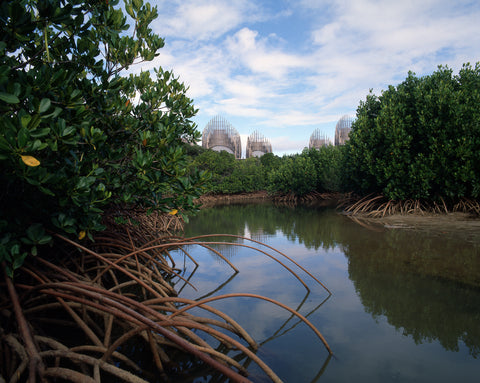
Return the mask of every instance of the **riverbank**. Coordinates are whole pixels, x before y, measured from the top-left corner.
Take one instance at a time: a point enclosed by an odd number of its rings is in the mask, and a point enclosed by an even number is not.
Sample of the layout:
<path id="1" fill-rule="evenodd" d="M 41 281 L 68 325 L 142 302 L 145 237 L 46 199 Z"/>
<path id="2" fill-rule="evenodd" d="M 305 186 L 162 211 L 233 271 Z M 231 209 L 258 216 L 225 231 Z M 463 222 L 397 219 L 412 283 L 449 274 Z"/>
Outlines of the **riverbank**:
<path id="1" fill-rule="evenodd" d="M 444 236 L 455 236 L 460 237 L 469 242 L 480 244 L 480 219 L 467 213 L 454 212 L 454 213 L 427 213 L 423 215 L 415 214 L 396 214 L 378 218 L 372 218 L 365 215 L 347 216 L 361 225 L 375 231 L 389 230 L 396 229 L 417 231 Z"/>
<path id="2" fill-rule="evenodd" d="M 250 193 L 228 194 L 207 194 L 203 195 L 196 200 L 197 203 L 199 203 L 201 208 L 210 207 L 219 204 L 224 204 L 246 202 L 268 201 L 273 200 L 271 196 L 265 191 L 258 191 Z"/>
<path id="3" fill-rule="evenodd" d="M 201 208 L 209 207 L 221 204 L 252 203 L 270 201 L 275 203 L 292 204 L 302 204 L 320 206 L 325 206 L 336 207 L 344 198 L 344 194 L 338 193 L 312 193 L 306 196 L 299 198 L 292 195 L 272 195 L 265 191 L 255 191 L 257 192 L 233 194 L 209 194 L 203 195 L 196 200 L 201 206 Z"/>
<path id="4" fill-rule="evenodd" d="M 340 214 L 344 214 L 353 220 L 362 225 L 376 231 L 382 230 L 399 229 L 421 231 L 443 235 L 458 235 L 470 242 L 480 243 L 480 217 L 475 214 L 463 212 L 433 212 L 417 211 L 389 214 L 379 217 L 373 217 L 367 212 L 346 213 L 346 202 L 350 195 L 337 193 L 327 193 L 321 194 L 317 193 L 298 203 L 316 206 L 325 206 L 336 208 Z M 201 203 L 201 208 L 206 208 L 218 205 L 248 203 L 269 202 L 290 204 L 292 199 L 269 195 L 265 190 L 257 192 L 225 195 L 217 194 L 204 195 L 197 200 Z"/>

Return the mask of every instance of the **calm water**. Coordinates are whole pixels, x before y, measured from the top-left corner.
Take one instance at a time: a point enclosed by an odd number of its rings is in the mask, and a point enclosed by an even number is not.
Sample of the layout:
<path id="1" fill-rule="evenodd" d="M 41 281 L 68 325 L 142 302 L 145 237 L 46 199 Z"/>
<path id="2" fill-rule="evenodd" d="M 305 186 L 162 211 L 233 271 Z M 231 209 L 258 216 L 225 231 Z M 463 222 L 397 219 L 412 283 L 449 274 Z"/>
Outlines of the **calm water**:
<path id="1" fill-rule="evenodd" d="M 193 263 L 178 252 L 175 256 L 178 264 L 185 267 L 185 275 L 198 291 L 179 282 L 177 286 L 181 297 L 196 298 L 235 292 L 254 293 L 278 300 L 303 314 L 321 331 L 335 354 L 332 358 L 310 328 L 273 304 L 250 298 L 234 298 L 210 303 L 236 319 L 261 345 L 258 355 L 286 382 L 480 382 L 480 239 L 475 235 L 451 234 L 447 231 L 417 231 L 406 229 L 387 229 L 380 226 L 363 226 L 331 210 L 319 208 L 291 208 L 262 205 L 229 205 L 204 210 L 187 225 L 185 236 L 218 233 L 226 233 L 244 236 L 266 243 L 293 258 L 314 275 L 332 291 L 331 296 L 309 276 L 283 259 L 311 287 L 309 293 L 295 277 L 273 260 L 258 252 L 240 247 L 217 246 L 240 271 L 237 275 L 219 256 L 199 247 L 189 247 L 189 252 L 201 264 L 195 271 Z M 254 381 L 268 381 L 255 364 L 251 363 L 248 368 Z M 252 244 L 244 239 L 237 243 Z"/>

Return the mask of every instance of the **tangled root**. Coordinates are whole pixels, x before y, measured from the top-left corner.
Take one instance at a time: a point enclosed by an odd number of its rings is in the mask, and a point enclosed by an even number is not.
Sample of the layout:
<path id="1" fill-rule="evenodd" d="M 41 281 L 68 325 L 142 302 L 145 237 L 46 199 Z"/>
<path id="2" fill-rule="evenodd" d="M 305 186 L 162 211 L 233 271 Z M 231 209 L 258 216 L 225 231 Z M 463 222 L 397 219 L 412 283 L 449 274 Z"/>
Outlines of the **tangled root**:
<path id="1" fill-rule="evenodd" d="M 13 281 L 5 274 L 5 287 L 0 294 L 0 381 L 54 382 L 58 378 L 74 382 L 122 381 L 131 383 L 164 381 L 175 381 L 207 373 L 218 378 L 238 382 L 248 382 L 246 366 L 253 361 L 258 364 L 272 381 L 279 382 L 279 378 L 255 353 L 259 345 L 234 319 L 208 305 L 209 301 L 244 296 L 266 300 L 289 311 L 310 327 L 331 355 L 332 351 L 320 332 L 305 317 L 281 303 L 268 298 L 248 293 L 223 295 L 194 301 L 178 297 L 171 279 L 178 278 L 189 284 L 180 274 L 169 251 L 180 248 L 198 264 L 183 247 L 187 245 L 197 245 L 213 249 L 208 237 L 188 239 L 170 236 L 160 237 L 146 241 L 141 230 L 132 232 L 128 229 L 124 235 L 109 231 L 95 238 L 95 243 L 87 248 L 58 234 L 55 255 L 32 257 L 17 271 Z M 294 262 L 284 254 L 277 252 L 277 256 L 257 249 L 281 263 L 308 288 L 302 279 L 278 258 L 279 254 Z M 209 318 L 190 314 L 189 310 L 196 306 L 209 313 Z M 237 271 L 234 265 L 224 258 Z"/>
<path id="2" fill-rule="evenodd" d="M 443 214 L 453 212 L 459 212 L 471 214 L 476 216 L 480 215 L 480 205 L 479 201 L 463 198 L 455 203 L 448 203 L 442 198 L 438 201 L 428 202 L 426 201 L 409 199 L 400 201 L 387 200 L 383 195 L 372 196 L 372 194 L 362 198 L 356 198 L 350 195 L 342 201 L 339 207 L 343 208 L 345 213 L 349 215 L 363 215 L 367 217 L 378 218 L 395 214 L 412 214 L 423 215 L 430 213 Z"/>

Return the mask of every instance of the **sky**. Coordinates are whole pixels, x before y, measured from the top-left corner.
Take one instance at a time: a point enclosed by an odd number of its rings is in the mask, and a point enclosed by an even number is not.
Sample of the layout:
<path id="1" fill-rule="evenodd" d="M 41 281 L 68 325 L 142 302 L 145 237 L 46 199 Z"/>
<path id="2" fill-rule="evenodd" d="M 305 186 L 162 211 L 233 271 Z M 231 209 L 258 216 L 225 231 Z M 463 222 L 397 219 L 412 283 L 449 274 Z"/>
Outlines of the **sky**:
<path id="1" fill-rule="evenodd" d="M 241 136 L 244 156 L 247 137 L 256 130 L 269 139 L 275 155 L 299 153 L 307 146 L 311 135 L 317 129 L 333 141 L 336 123 L 344 115 L 355 117 L 357 107 L 372 89 L 377 96 L 390 85 L 398 85 L 407 77 L 409 70 L 420 76 L 432 74 L 440 65 L 447 66 L 457 73 L 465 62 L 473 64 L 480 61 L 480 0 L 191 0 L 150 0 L 151 5 L 157 5 L 159 17 L 150 25 L 154 32 L 165 39 L 165 46 L 155 60 L 139 68 L 146 71 L 159 66 L 166 70 L 172 70 L 189 88 L 187 95 L 192 99 L 199 112 L 193 119 L 201 133 L 213 116 L 220 115 L 233 125 Z"/>

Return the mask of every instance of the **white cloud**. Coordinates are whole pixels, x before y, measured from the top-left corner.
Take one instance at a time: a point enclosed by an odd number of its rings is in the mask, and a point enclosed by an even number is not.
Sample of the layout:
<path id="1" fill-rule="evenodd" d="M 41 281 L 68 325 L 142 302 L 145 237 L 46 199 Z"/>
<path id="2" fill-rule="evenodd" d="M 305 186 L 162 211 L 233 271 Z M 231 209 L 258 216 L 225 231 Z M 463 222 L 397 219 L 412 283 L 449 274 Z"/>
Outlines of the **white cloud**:
<path id="1" fill-rule="evenodd" d="M 260 84 L 255 83 L 251 77 L 245 76 L 240 76 L 235 78 L 231 78 L 228 82 L 224 84 L 224 89 L 227 93 L 232 95 L 234 97 L 243 101 L 242 103 L 253 105 L 257 104 L 267 97 L 270 97 L 268 90 L 266 89 Z"/>
<path id="2" fill-rule="evenodd" d="M 308 140 L 304 139 L 300 139 L 292 140 L 292 138 L 288 136 L 277 136 L 271 138 L 270 141 L 272 145 L 272 149 L 274 153 L 278 155 L 281 154 L 291 154 L 294 152 L 298 152 L 302 151 L 304 147 L 308 147 Z"/>
<path id="3" fill-rule="evenodd" d="M 479 43 L 478 22 L 480 11 L 477 6 L 472 12 L 465 11 L 465 8 L 459 7 L 459 2 L 444 2 L 436 0 L 427 0 L 419 2 L 414 0 L 402 1 L 351 0 L 347 1 L 337 1 L 334 7 L 335 13 L 333 22 L 316 29 L 312 33 L 312 40 L 323 47 L 319 50 L 332 55 L 341 55 L 361 59 L 365 62 L 374 55 L 374 59 L 384 61 L 398 60 L 398 66 L 408 65 L 420 59 L 437 59 L 436 53 L 443 49 L 448 48 L 458 51 Z M 464 9 L 464 13 L 460 13 L 458 9 Z"/>
<path id="4" fill-rule="evenodd" d="M 319 29 L 315 30 L 312 34 L 314 43 L 321 45 L 327 45 L 338 39 L 341 35 L 342 29 L 341 23 L 335 22 L 325 25 Z"/>
<path id="5" fill-rule="evenodd" d="M 333 138 L 335 124 L 343 114 L 354 114 L 360 100 L 364 100 L 371 87 L 377 94 L 389 84 L 395 85 L 402 81 L 411 69 L 419 75 L 432 73 L 439 64 L 446 64 L 458 71 L 463 62 L 480 62 L 480 5 L 467 0 L 454 2 L 443 0 L 382 0 L 341 0 L 321 1 L 309 0 L 266 3 L 247 0 L 176 0 L 167 2 L 158 0 L 159 18 L 154 23 L 154 29 L 161 36 L 166 37 L 166 46 L 155 60 L 142 69 L 147 70 L 160 65 L 165 69 L 172 69 L 190 88 L 189 93 L 200 112 L 197 119 L 200 130 L 214 114 L 223 114 L 227 119 L 236 118 L 236 128 L 242 129 L 242 118 L 246 121 L 244 131 L 252 126 L 269 129 L 273 150 L 303 149 L 305 138 L 319 125 L 329 124 L 324 133 Z M 301 32 L 294 44 L 288 40 Z M 274 8 L 267 11 L 267 5 Z"/>
<path id="6" fill-rule="evenodd" d="M 288 71 L 308 66 L 309 62 L 303 57 L 297 55 L 286 53 L 281 50 L 269 46 L 268 38 L 258 39 L 258 32 L 247 28 L 243 28 L 233 36 L 227 39 L 227 48 L 230 55 L 243 64 L 252 72 L 262 74 L 276 78 L 280 78 L 286 75 Z"/>
<path id="7" fill-rule="evenodd" d="M 176 0 L 178 1 L 162 2 L 159 7 L 159 11 L 162 22 L 158 24 L 156 29 L 158 33 L 177 38 L 196 40 L 216 39 L 231 30 L 236 28 L 249 17 L 254 17 L 257 13 L 254 3 L 246 0 Z"/>

